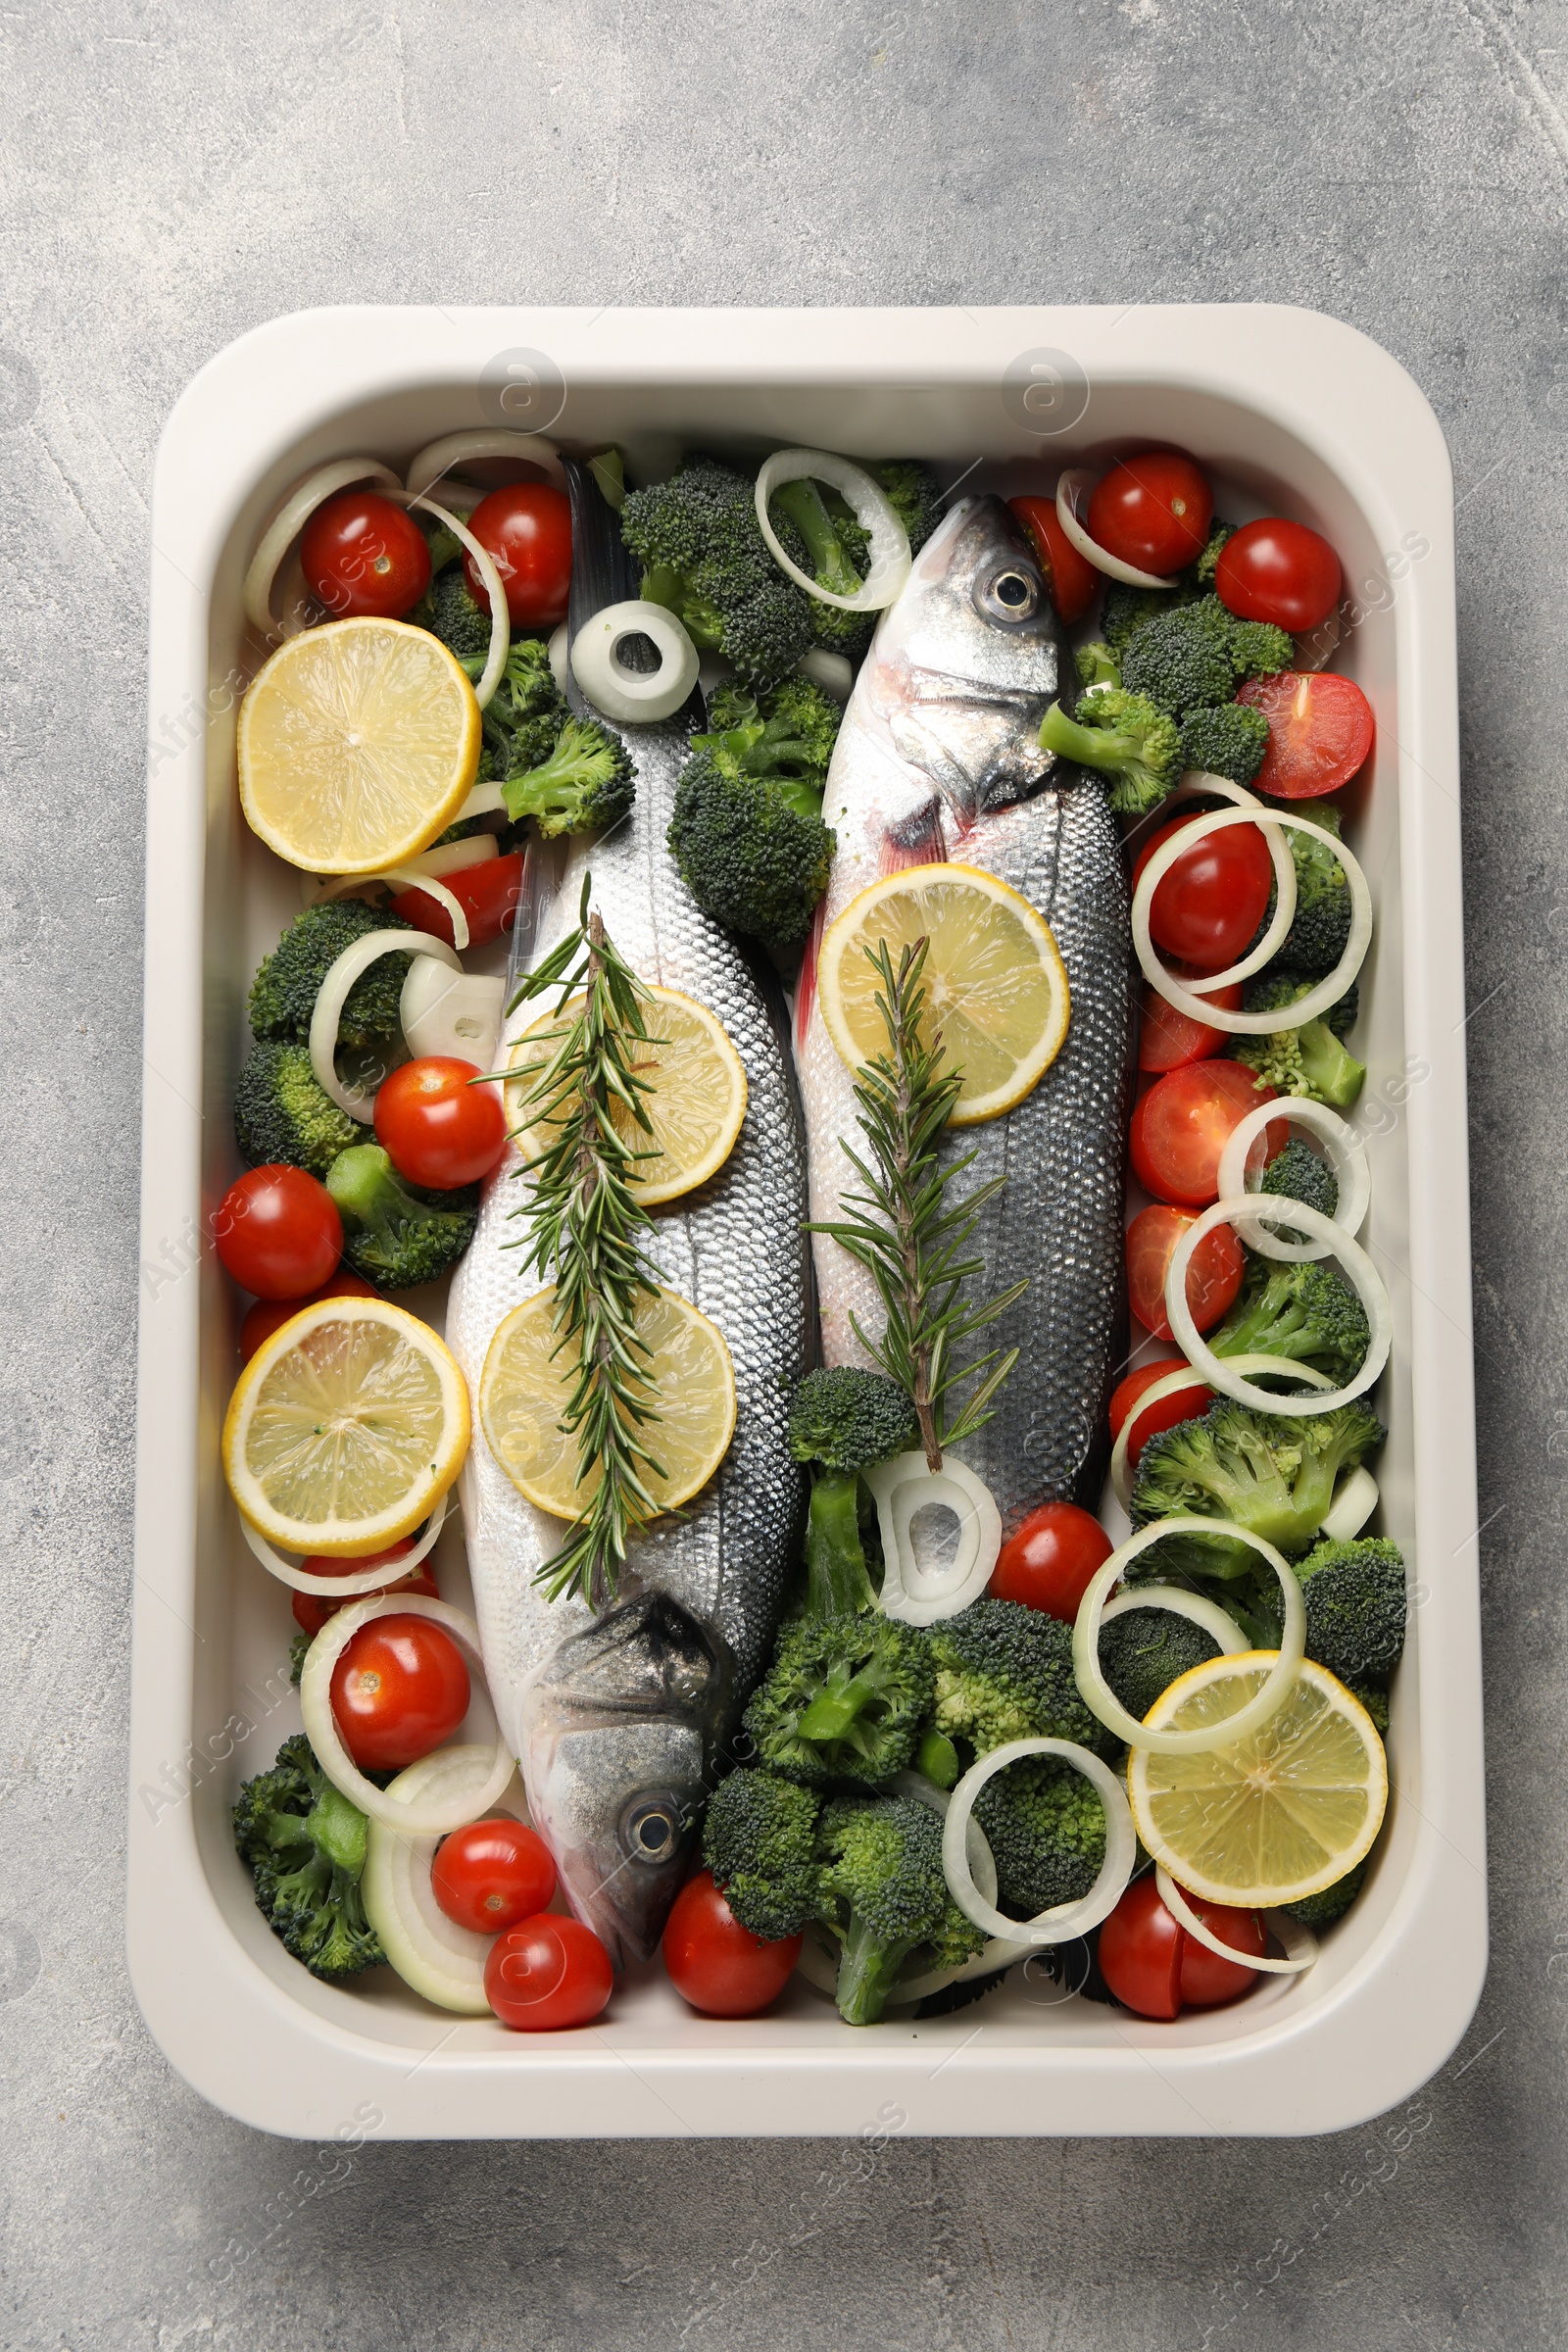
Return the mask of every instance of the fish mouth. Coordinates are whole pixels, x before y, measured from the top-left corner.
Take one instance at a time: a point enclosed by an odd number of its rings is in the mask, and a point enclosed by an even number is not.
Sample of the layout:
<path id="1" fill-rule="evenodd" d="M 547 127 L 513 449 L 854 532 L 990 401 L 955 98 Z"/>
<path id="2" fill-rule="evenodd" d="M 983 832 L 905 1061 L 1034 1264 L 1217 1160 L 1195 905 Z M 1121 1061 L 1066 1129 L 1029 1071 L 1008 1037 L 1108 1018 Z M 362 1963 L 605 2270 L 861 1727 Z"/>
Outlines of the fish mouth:
<path id="1" fill-rule="evenodd" d="M 618 1604 L 582 1632 L 568 1636 L 529 1680 L 521 1700 L 521 1760 L 531 1818 L 551 1846 L 570 1909 L 600 1937 L 616 1968 L 652 1957 L 686 1871 L 695 1825 L 707 1798 L 712 1748 L 728 1713 L 735 1681 L 728 1651 L 713 1632 L 662 1592 L 646 1592 Z"/>

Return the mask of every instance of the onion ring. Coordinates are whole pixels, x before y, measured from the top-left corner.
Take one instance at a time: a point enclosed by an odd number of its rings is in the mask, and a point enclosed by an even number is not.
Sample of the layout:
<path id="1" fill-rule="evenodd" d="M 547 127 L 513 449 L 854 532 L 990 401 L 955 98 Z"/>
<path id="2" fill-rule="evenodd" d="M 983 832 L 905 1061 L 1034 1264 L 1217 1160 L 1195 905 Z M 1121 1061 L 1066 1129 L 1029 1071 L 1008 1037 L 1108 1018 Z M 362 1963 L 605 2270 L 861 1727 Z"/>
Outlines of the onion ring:
<path id="1" fill-rule="evenodd" d="M 568 672 L 570 635 L 568 621 L 563 620 L 550 636 L 547 648 L 547 657 L 553 679 L 559 692 L 564 695 L 566 691 Z"/>
<path id="2" fill-rule="evenodd" d="M 851 461 L 827 452 L 797 447 L 774 452 L 760 468 L 755 491 L 756 513 L 762 535 L 779 567 L 809 596 L 841 610 L 858 612 L 881 611 L 894 602 L 909 576 L 912 562 L 906 528 L 881 486 Z M 775 488 L 800 478 L 825 481 L 850 504 L 870 541 L 870 563 L 866 577 L 852 597 L 822 587 L 787 555 L 770 521 L 769 503 Z"/>
<path id="3" fill-rule="evenodd" d="M 943 1825 L 943 1863 L 950 1893 L 967 1918 L 994 1937 L 1037 1949 L 1079 1936 L 1110 1915 L 1130 1879 L 1138 1848 L 1126 1792 L 1104 1762 L 1079 1743 L 1055 1739 L 1027 1739 L 1007 1742 L 978 1759 L 953 1790 Z M 1053 1906 L 1025 1922 L 1009 1920 L 980 1894 L 967 1861 L 967 1830 L 975 1798 L 988 1780 L 1013 1762 L 1040 1755 L 1060 1757 L 1088 1778 L 1102 1799 L 1106 1825 L 1105 1856 L 1093 1886 L 1075 1902 Z"/>
<path id="4" fill-rule="evenodd" d="M 584 696 L 609 718 L 624 723 L 649 723 L 669 718 L 684 705 L 698 679 L 701 658 L 677 615 L 651 600 L 632 599 L 605 608 L 584 624 L 570 644 L 571 672 Z M 624 667 L 615 657 L 618 641 L 635 634 L 648 637 L 661 657 L 660 669 L 647 674 Z"/>
<path id="5" fill-rule="evenodd" d="M 476 703 L 481 712 L 491 702 L 504 670 L 511 643 L 510 608 L 505 586 L 493 558 L 457 515 L 422 494 L 413 494 L 401 488 L 387 494 L 397 503 L 425 511 L 446 526 L 473 559 L 490 601 L 491 636 L 486 662 L 473 690 Z"/>
<path id="6" fill-rule="evenodd" d="M 1204 1388 L 1212 1385 L 1190 1364 L 1173 1364 L 1169 1371 L 1141 1394 L 1126 1416 L 1113 1446 L 1109 1469 L 1112 1489 L 1123 1508 L 1129 1508 L 1134 1476 L 1128 1462 L 1130 1432 L 1145 1408 L 1178 1394 L 1189 1386 Z M 1298 1378 L 1326 1392 L 1331 1386 L 1328 1378 L 1313 1368 L 1279 1356 L 1251 1353 L 1225 1359 L 1237 1370 L 1248 1373 L 1271 1373 Z"/>
<path id="7" fill-rule="evenodd" d="M 426 933 L 389 929 L 366 933 L 348 946 L 327 970 L 313 1009 L 309 1043 L 313 1073 L 336 1105 L 364 1125 L 373 1122 L 373 1098 L 352 1098 L 337 1076 L 334 1057 L 342 1010 L 352 987 L 363 971 L 382 955 L 396 951 L 412 955 L 430 955 L 461 973 L 463 968 L 455 948 Z"/>
<path id="8" fill-rule="evenodd" d="M 1221 1198 L 1236 1197 L 1248 1193 L 1247 1164 L 1252 1143 L 1268 1126 L 1283 1123 L 1304 1127 L 1328 1144 L 1340 1196 L 1332 1221 L 1353 1237 L 1360 1229 L 1370 1204 L 1370 1176 L 1364 1143 L 1335 1110 L 1310 1099 L 1287 1097 L 1250 1110 L 1232 1131 L 1220 1158 L 1216 1185 Z M 1249 1246 L 1264 1256 L 1281 1262 L 1315 1262 L 1328 1252 L 1314 1242 L 1287 1243 L 1259 1229 Z M 1289 1200 L 1288 1194 L 1268 1197 Z"/>
<path id="9" fill-rule="evenodd" d="M 848 702 L 855 680 L 855 670 L 847 658 L 818 645 L 808 649 L 795 665 L 797 673 L 805 677 L 842 706 Z"/>
<path id="10" fill-rule="evenodd" d="M 416 1594 L 370 1596 L 352 1602 L 329 1618 L 307 1651 L 300 1679 L 300 1701 L 304 1727 L 320 1768 L 334 1787 L 370 1819 L 407 1837 L 442 1837 L 481 1816 L 505 1791 L 516 1767 L 499 1733 L 493 1747 L 490 1772 L 471 1798 L 461 1804 L 432 1802 L 419 1806 L 401 1803 L 367 1778 L 353 1762 L 339 1733 L 331 1706 L 330 1684 L 338 1658 L 355 1634 L 365 1625 L 390 1613 L 426 1617 L 451 1637 L 483 1682 L 484 1668 L 476 1625 L 462 1612 L 441 1601 Z"/>
<path id="11" fill-rule="evenodd" d="M 430 489 L 455 465 L 473 459 L 501 458 L 533 465 L 545 471 L 552 484 L 564 492 L 567 480 L 556 445 L 543 437 L 496 428 L 479 428 L 449 434 L 422 448 L 410 463 L 406 478 L 407 491 L 416 495 Z"/>
<path id="12" fill-rule="evenodd" d="M 1270 1915 L 1270 1925 L 1280 1941 L 1286 1944 L 1288 1956 L 1282 1959 L 1246 1954 L 1227 1944 L 1194 1913 L 1185 1895 L 1162 1865 L 1156 1863 L 1154 1877 L 1159 1897 L 1189 1936 L 1211 1951 L 1244 1967 L 1270 1974 L 1297 1974 L 1310 1967 L 1319 1955 L 1317 1937 L 1301 1924 L 1277 1913 Z"/>
<path id="13" fill-rule="evenodd" d="M 1078 517 L 1074 502 L 1080 491 L 1087 491 L 1096 478 L 1091 468 L 1071 468 L 1060 474 L 1055 493 L 1056 518 L 1072 545 L 1094 568 L 1116 581 L 1138 588 L 1165 591 L 1178 587 L 1180 577 L 1152 575 L 1110 554 L 1092 538 Z"/>
<path id="14" fill-rule="evenodd" d="M 1378 1505 L 1380 1491 L 1375 1476 L 1363 1465 L 1359 1465 L 1339 1484 L 1319 1530 L 1318 1541 L 1348 1542 L 1358 1535 Z"/>
<path id="15" fill-rule="evenodd" d="M 271 587 L 284 555 L 316 510 L 337 491 L 365 480 L 399 488 L 396 474 L 381 462 L 368 458 L 343 458 L 317 468 L 293 486 L 263 534 L 246 571 L 241 600 L 247 621 L 264 636 L 271 636 L 276 626 L 270 609 Z"/>
<path id="16" fill-rule="evenodd" d="M 1216 1642 L 1222 1654 L 1242 1654 L 1252 1645 L 1221 1605 L 1205 1596 L 1171 1585 L 1142 1585 L 1126 1590 L 1105 1604 L 1101 1613 L 1101 1628 L 1115 1618 L 1145 1607 L 1158 1607 L 1192 1622 Z"/>
<path id="17" fill-rule="evenodd" d="M 928 1625 L 956 1614 L 984 1592 L 1002 1548 L 1001 1515 L 988 1486 L 954 1454 L 946 1457 L 942 1471 L 932 1473 L 922 1452 L 905 1452 L 862 1473 L 876 1502 L 885 1565 L 879 1607 L 885 1616 L 909 1624 Z M 927 1504 L 949 1508 L 959 1521 L 958 1548 L 951 1568 L 935 1573 L 921 1567 L 915 1556 L 910 1533 L 913 1516 Z"/>
<path id="18" fill-rule="evenodd" d="M 440 2007 L 465 2015 L 488 2015 L 491 2007 L 484 1993 L 484 1970 L 494 1936 L 463 1928 L 444 1913 L 434 1895 L 430 1870 L 440 1841 L 435 1837 L 412 1838 L 375 1819 L 369 1825 L 362 1889 L 367 1918 L 380 1939 L 389 1963 L 412 1989 Z M 462 1797 L 464 1785 L 483 1782 L 490 1752 L 476 1745 L 438 1750 L 403 1770 L 384 1792 L 403 1805 Z"/>
<path id="19" fill-rule="evenodd" d="M 1388 1359 L 1392 1343 L 1392 1308 L 1385 1286 L 1365 1251 L 1344 1229 L 1308 1205 L 1283 1196 L 1247 1194 L 1216 1201 L 1185 1231 L 1172 1253 L 1165 1286 L 1165 1305 L 1172 1336 L 1193 1366 L 1204 1373 L 1207 1384 L 1236 1400 L 1264 1413 L 1289 1416 L 1329 1412 L 1364 1394 L 1378 1379 Z M 1350 1280 L 1367 1314 L 1371 1337 L 1367 1355 L 1357 1374 L 1340 1390 L 1303 1396 L 1276 1396 L 1253 1387 L 1207 1348 L 1193 1320 L 1185 1296 L 1187 1270 L 1196 1247 L 1214 1227 L 1240 1221 L 1284 1221 L 1324 1243 Z"/>
<path id="20" fill-rule="evenodd" d="M 1285 838 L 1260 801 L 1243 787 L 1203 771 L 1188 771 L 1153 813 L 1162 813 L 1177 799 L 1219 798 L 1257 811 L 1257 827 L 1270 854 L 1275 879 L 1275 910 L 1261 938 L 1244 956 L 1230 966 L 1187 983 L 1191 993 L 1201 998 L 1249 977 L 1264 967 L 1284 942 L 1296 913 L 1298 891 L 1295 864 Z"/>
<path id="21" fill-rule="evenodd" d="M 379 1592 L 415 1570 L 432 1549 L 442 1530 L 448 1510 L 449 1494 L 443 1494 L 435 1505 L 425 1532 L 410 1552 L 396 1559 L 349 1576 L 332 1578 L 312 1575 L 282 1557 L 248 1521 L 240 1520 L 241 1533 L 256 1558 L 276 1578 L 293 1591 L 337 1599 L 353 1598 Z"/>
<path id="22" fill-rule="evenodd" d="M 1194 1755 L 1231 1744 L 1263 1726 L 1287 1700 L 1304 1654 L 1304 1606 L 1300 1585 L 1286 1559 L 1273 1545 L 1236 1523 L 1192 1514 L 1163 1519 L 1136 1533 L 1110 1555 L 1087 1586 L 1073 1628 L 1074 1680 L 1087 1706 L 1104 1726 L 1127 1743 L 1163 1755 Z M 1131 1715 L 1110 1690 L 1098 1660 L 1099 1638 L 1106 1596 L 1134 1559 L 1165 1536 L 1180 1533 L 1237 1538 L 1266 1560 L 1280 1582 L 1285 1601 L 1282 1642 L 1262 1687 L 1239 1713 L 1207 1729 L 1180 1732 L 1152 1731 Z"/>

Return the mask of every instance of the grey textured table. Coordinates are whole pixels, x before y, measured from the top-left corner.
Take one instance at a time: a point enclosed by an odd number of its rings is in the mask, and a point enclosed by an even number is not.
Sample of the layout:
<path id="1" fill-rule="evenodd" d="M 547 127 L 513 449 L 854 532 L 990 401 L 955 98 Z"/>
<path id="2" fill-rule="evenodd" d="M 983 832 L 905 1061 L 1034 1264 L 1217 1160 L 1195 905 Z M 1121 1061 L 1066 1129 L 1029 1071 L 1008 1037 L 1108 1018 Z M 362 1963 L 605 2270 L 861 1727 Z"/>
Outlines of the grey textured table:
<path id="1" fill-rule="evenodd" d="M 0 11 L 8 147 L 0 208 L 0 551 L 5 582 L 0 978 L 10 1108 L 0 1127 L 7 1333 L 0 1359 L 6 1668 L 0 1692 L 0 2062 L 4 2075 L 4 2343 L 84 2352 L 214 2342 L 247 2352 L 438 2344 L 1145 2348 L 1556 2346 L 1568 2328 L 1561 2162 L 1568 1939 L 1562 1858 L 1559 1541 L 1568 1458 L 1559 1262 L 1564 1199 L 1552 1066 L 1568 1045 L 1568 862 L 1562 836 L 1561 551 L 1568 522 L 1563 230 L 1568 178 L 1568 12 L 1548 1 L 1152 0 L 717 8 L 567 0 L 556 9 L 396 0 L 224 12 L 178 0 Z M 158 429 L 206 357 L 261 318 L 312 303 L 514 299 L 573 302 L 1294 301 L 1339 314 L 1386 344 L 1424 385 L 1450 438 L 1458 485 L 1484 1576 L 1488 1612 L 1494 1968 L 1478 2020 L 1410 2124 L 1301 2143 L 895 2143 L 873 2162 L 835 2144 L 366 2146 L 328 2194 L 303 2194 L 306 2152 L 224 2121 L 175 2080 L 139 2023 L 122 1962 L 122 1824 L 131 1487 L 147 488 Z"/>

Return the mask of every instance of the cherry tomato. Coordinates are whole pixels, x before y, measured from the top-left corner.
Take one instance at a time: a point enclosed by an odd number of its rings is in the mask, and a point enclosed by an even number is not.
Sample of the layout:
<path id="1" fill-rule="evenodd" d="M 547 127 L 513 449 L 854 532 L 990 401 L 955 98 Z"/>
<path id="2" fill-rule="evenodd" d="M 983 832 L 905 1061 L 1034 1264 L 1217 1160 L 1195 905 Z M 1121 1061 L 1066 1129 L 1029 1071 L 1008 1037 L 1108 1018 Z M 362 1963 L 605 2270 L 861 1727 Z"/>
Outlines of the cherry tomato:
<path id="1" fill-rule="evenodd" d="M 1155 888 L 1150 907 L 1150 931 L 1156 946 L 1167 956 L 1184 959 L 1200 974 L 1220 971 L 1241 958 L 1257 932 L 1267 907 L 1273 868 L 1267 844 L 1255 824 L 1238 824 L 1207 834 L 1174 861 Z M 1157 829 L 1137 856 L 1133 875 L 1134 889 L 1156 850 L 1195 822 L 1181 817 Z"/>
<path id="2" fill-rule="evenodd" d="M 1152 1873 L 1131 1883 L 1100 1929 L 1098 1947 L 1099 1966 L 1108 1989 L 1124 2006 L 1145 2017 L 1169 2021 L 1180 2011 L 1183 1948 L 1190 1939 L 1160 1899 Z"/>
<path id="3" fill-rule="evenodd" d="M 213 1230 L 219 1259 L 237 1283 L 263 1299 L 300 1301 L 325 1284 L 339 1262 L 343 1238 L 340 1214 L 324 1186 L 301 1169 L 282 1164 L 270 1164 L 250 1170 L 230 1187 L 214 1217 Z"/>
<path id="4" fill-rule="evenodd" d="M 1231 1060 L 1216 1059 L 1187 1064 L 1156 1079 L 1136 1104 L 1131 1125 L 1130 1155 L 1137 1178 L 1155 1200 L 1193 1208 L 1206 1207 L 1218 1198 L 1218 1165 L 1230 1134 L 1250 1109 L 1276 1099 L 1276 1090 L 1260 1083 L 1248 1065 Z M 1267 1130 L 1270 1156 L 1283 1148 L 1289 1132 L 1284 1125 Z"/>
<path id="5" fill-rule="evenodd" d="M 1152 1386 L 1183 1365 L 1185 1359 L 1174 1354 L 1130 1372 L 1111 1395 L 1108 1411 L 1110 1434 L 1114 1443 L 1130 1415 L 1135 1417 L 1127 1447 L 1128 1468 L 1135 1469 L 1141 1450 L 1150 1438 L 1188 1419 L 1201 1416 L 1215 1400 L 1211 1390 L 1198 1385 L 1190 1386 L 1135 1414 L 1138 1399 Z"/>
<path id="6" fill-rule="evenodd" d="M 1360 770 L 1371 753 L 1376 726 L 1370 703 L 1352 680 L 1334 673 L 1285 672 L 1246 682 L 1236 699 L 1264 710 L 1269 722 L 1269 742 L 1253 784 L 1258 793 L 1286 800 L 1314 798 L 1336 791 Z M 1235 827 L 1237 833 L 1253 828 Z"/>
<path id="7" fill-rule="evenodd" d="M 493 491 L 472 511 L 467 527 L 494 561 L 506 590 L 512 626 L 531 629 L 553 628 L 566 617 L 572 559 L 570 506 L 565 494 L 548 484 L 520 481 Z M 464 555 L 469 590 L 482 610 L 489 612 L 489 597 L 472 555 Z"/>
<path id="8" fill-rule="evenodd" d="M 1147 983 L 1143 995 L 1138 1068 L 1145 1073 L 1160 1074 L 1220 1053 L 1228 1041 L 1227 1033 L 1179 1011 Z M 1242 984 L 1238 982 L 1211 993 L 1205 1001 L 1225 1010 L 1240 1010 L 1243 998 Z M 1202 977 L 1194 968 L 1173 960 L 1169 968 L 1177 979 Z"/>
<path id="9" fill-rule="evenodd" d="M 1252 1986 L 1258 1972 L 1239 1962 L 1233 1963 L 1213 1953 L 1184 1929 L 1179 1984 L 1183 2005 L 1207 2008 L 1233 2000 Z M 1235 1946 L 1241 1954 L 1259 1958 L 1266 1952 L 1267 1938 L 1258 1913 L 1186 1895 L 1192 1912 L 1222 1941 Z"/>
<path id="10" fill-rule="evenodd" d="M 1067 1623 L 1074 1622 L 1084 1592 L 1114 1546 L 1097 1518 L 1069 1501 L 1059 1500 L 1047 1503 L 1029 1514 L 1003 1546 L 988 1588 L 991 1596 L 1023 1604 Z"/>
<path id="11" fill-rule="evenodd" d="M 300 1563 L 306 1573 L 325 1577 L 346 1577 L 404 1557 L 414 1549 L 415 1538 L 409 1537 L 381 1551 L 366 1556 L 345 1558 L 310 1555 Z M 292 1595 L 292 1610 L 297 1625 L 314 1637 L 347 1601 L 296 1591 Z M 408 1592 L 438 1599 L 439 1590 L 426 1560 L 398 1581 L 379 1590 L 377 1596 Z"/>
<path id="12" fill-rule="evenodd" d="M 440 877 L 445 887 L 459 902 L 467 917 L 470 947 L 488 945 L 514 926 L 522 889 L 523 854 L 489 858 Z M 421 890 L 412 889 L 392 898 L 391 910 L 423 932 L 455 945 L 451 914 L 447 908 Z"/>
<path id="13" fill-rule="evenodd" d="M 533 1829 L 513 1819 L 484 1819 L 449 1835 L 439 1846 L 432 1864 L 432 1891 L 442 1912 L 455 1923 L 475 1933 L 502 1933 L 547 1910 L 557 1886 L 557 1867 L 547 1845 Z"/>
<path id="14" fill-rule="evenodd" d="M 1171 1255 L 1184 1233 L 1198 1220 L 1195 1212 L 1163 1205 L 1145 1208 L 1127 1230 L 1128 1294 L 1132 1311 L 1157 1339 L 1172 1339 L 1164 1304 L 1165 1278 Z M 1189 1266 L 1186 1290 L 1187 1303 L 1197 1329 L 1204 1334 L 1223 1318 L 1239 1294 L 1245 1269 L 1244 1250 L 1231 1227 L 1221 1225 L 1205 1236 L 1195 1250 Z"/>
<path id="15" fill-rule="evenodd" d="M 1057 516 L 1054 499 L 1041 496 L 1020 496 L 1007 501 L 1008 509 L 1028 534 L 1048 582 L 1053 605 L 1063 624 L 1071 625 L 1086 613 L 1100 587 L 1102 577 L 1066 537 Z"/>
<path id="16" fill-rule="evenodd" d="M 398 1770 L 425 1755 L 449 1738 L 468 1711 L 470 1690 L 468 1671 L 461 1651 L 443 1628 L 418 1615 L 394 1615 L 373 1619 L 354 1633 L 334 1666 L 330 1688 L 332 1710 L 345 1746 L 361 1770 Z"/>
<path id="17" fill-rule="evenodd" d="M 301 542 L 301 561 L 307 583 L 314 597 L 337 617 L 364 615 L 397 618 L 407 613 L 429 586 L 431 570 L 427 542 L 408 513 L 369 489 L 351 488 L 325 501 L 308 520 Z"/>
<path id="18" fill-rule="evenodd" d="M 506 1116 L 493 1089 L 471 1084 L 480 1074 L 477 1065 L 452 1056 L 421 1056 L 394 1069 L 381 1085 L 374 1102 L 374 1134 L 401 1175 L 417 1186 L 444 1191 L 478 1182 L 498 1163 L 507 1144 Z"/>
<path id="19" fill-rule="evenodd" d="M 1166 577 L 1197 562 L 1207 543 L 1213 509 L 1212 493 L 1202 473 L 1190 458 L 1175 452 L 1151 450 L 1114 465 L 1096 486 L 1088 505 L 1087 525 L 1090 536 L 1111 555 L 1146 571 Z"/>
<path id="20" fill-rule="evenodd" d="M 543 1912 L 499 1935 L 485 1965 L 485 1994 L 501 2023 L 516 2031 L 551 2031 L 586 2025 L 603 2011 L 612 1992 L 613 1973 L 608 1952 L 591 1931 L 575 1919 Z"/>
<path id="21" fill-rule="evenodd" d="M 1321 535 L 1304 525 L 1282 517 L 1268 517 L 1244 524 L 1225 544 L 1216 566 L 1215 591 L 1226 608 L 1243 618 L 1271 623 L 1296 635 L 1316 629 L 1338 603 L 1343 585 L 1341 565 L 1333 549 Z"/>
<path id="22" fill-rule="evenodd" d="M 708 1870 L 688 1881 L 676 1899 L 664 1931 L 662 1949 L 666 1970 L 679 1994 L 695 2009 L 714 2017 L 751 2017 L 768 2007 L 784 1989 L 799 1958 L 803 1939 L 799 1934 L 774 1942 L 760 1939 L 737 1922 Z"/>
<path id="23" fill-rule="evenodd" d="M 372 1285 L 353 1272 L 341 1270 L 327 1282 L 306 1297 L 284 1300 L 257 1299 L 248 1310 L 241 1324 L 238 1341 L 242 1362 L 248 1362 L 261 1347 L 282 1324 L 307 1307 L 330 1298 L 349 1297 L 373 1298 L 379 1296 Z"/>

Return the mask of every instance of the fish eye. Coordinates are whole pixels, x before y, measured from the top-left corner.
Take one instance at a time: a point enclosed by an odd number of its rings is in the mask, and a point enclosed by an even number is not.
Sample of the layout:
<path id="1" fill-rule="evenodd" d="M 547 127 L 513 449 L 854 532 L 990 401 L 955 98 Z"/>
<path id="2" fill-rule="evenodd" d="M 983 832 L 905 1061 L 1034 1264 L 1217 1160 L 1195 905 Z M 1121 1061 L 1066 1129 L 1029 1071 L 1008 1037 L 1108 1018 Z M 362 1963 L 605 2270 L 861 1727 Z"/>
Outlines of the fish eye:
<path id="1" fill-rule="evenodd" d="M 982 611 L 992 617 L 1008 620 L 1022 620 L 1032 617 L 1040 608 L 1042 583 L 1032 572 L 1012 563 L 995 573 L 982 589 L 978 600 Z"/>
<path id="2" fill-rule="evenodd" d="M 620 1816 L 619 1838 L 623 1851 L 632 1862 L 656 1866 L 671 1860 L 677 1849 L 684 1826 L 684 1809 L 679 1799 L 669 1791 L 643 1791 L 631 1799 Z"/>

